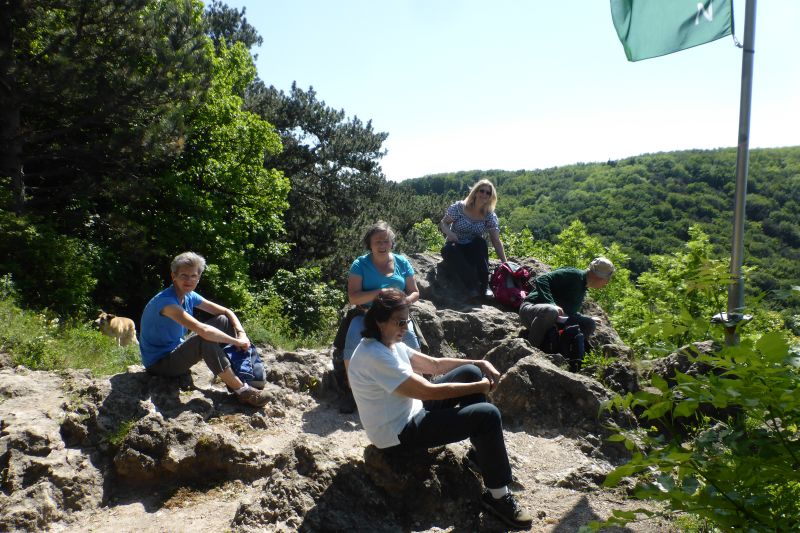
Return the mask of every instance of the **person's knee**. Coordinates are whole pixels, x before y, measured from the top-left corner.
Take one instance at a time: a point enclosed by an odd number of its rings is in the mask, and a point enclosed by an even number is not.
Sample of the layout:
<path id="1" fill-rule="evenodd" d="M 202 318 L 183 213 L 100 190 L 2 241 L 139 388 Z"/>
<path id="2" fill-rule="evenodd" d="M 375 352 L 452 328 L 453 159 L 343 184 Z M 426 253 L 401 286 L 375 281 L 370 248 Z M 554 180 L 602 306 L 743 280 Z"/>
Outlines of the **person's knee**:
<path id="1" fill-rule="evenodd" d="M 227 316 L 223 314 L 214 317 L 206 323 L 222 331 L 228 330 L 230 322 Z"/>
<path id="2" fill-rule="evenodd" d="M 483 378 L 483 374 L 479 367 L 473 364 L 462 365 L 462 382 L 467 383 L 471 383 L 481 381 Z"/>

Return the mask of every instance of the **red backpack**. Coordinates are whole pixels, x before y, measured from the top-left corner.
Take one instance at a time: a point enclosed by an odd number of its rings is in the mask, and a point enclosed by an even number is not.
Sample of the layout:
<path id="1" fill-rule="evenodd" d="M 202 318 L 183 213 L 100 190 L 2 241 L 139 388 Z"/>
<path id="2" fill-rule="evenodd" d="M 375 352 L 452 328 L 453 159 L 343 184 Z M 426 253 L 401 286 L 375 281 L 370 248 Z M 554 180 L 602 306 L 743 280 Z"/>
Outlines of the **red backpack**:
<path id="1" fill-rule="evenodd" d="M 511 308 L 518 311 L 530 288 L 531 273 L 524 267 L 518 264 L 511 262 L 505 262 L 496 267 L 490 278 L 490 286 L 496 301 Z"/>

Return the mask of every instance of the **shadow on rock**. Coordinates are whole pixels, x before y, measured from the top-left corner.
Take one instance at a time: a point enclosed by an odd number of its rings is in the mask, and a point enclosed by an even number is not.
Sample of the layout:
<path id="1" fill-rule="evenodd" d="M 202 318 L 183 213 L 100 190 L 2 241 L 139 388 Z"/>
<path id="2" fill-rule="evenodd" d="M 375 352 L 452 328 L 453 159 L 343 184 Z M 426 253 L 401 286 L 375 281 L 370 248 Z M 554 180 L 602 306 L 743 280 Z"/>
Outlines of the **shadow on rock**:
<path id="1" fill-rule="evenodd" d="M 580 527 L 586 525 L 592 521 L 600 521 L 601 519 L 592 509 L 587 497 L 583 496 L 570 511 L 563 515 L 556 526 L 552 529 L 552 533 L 573 533 L 579 530 Z M 610 533 L 634 533 L 630 528 L 612 527 L 610 528 L 604 528 L 602 531 Z"/>
<path id="2" fill-rule="evenodd" d="M 232 524 L 237 529 L 295 529 L 301 531 L 378 531 L 390 532 L 441 528 L 453 531 L 503 531 L 496 528 L 492 519 L 486 525 L 478 503 L 481 492 L 481 478 L 467 466 L 463 454 L 449 446 L 409 453 L 388 453 L 371 446 L 365 448 L 363 462 L 343 457 L 335 450 L 325 449 L 325 443 L 302 436 L 293 443 L 293 450 L 276 459 L 276 468 L 265 485 L 265 492 L 258 500 L 240 505 Z"/>

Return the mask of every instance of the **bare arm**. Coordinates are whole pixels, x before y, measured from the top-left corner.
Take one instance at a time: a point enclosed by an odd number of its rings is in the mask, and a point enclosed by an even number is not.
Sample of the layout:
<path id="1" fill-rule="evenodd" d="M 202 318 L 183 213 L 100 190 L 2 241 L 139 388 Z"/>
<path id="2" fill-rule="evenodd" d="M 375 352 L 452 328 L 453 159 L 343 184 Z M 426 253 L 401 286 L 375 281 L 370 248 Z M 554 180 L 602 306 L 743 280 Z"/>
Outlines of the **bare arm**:
<path id="1" fill-rule="evenodd" d="M 368 291 L 363 290 L 363 277 L 352 273 L 348 277 L 348 296 L 349 302 L 353 305 L 360 305 L 372 302 L 379 293 L 381 289 L 377 289 Z"/>
<path id="2" fill-rule="evenodd" d="M 500 374 L 496 369 L 489 361 L 481 360 L 450 358 L 435 358 L 414 350 L 409 349 L 411 355 L 410 362 L 413 370 L 421 374 L 426 374 L 434 376 L 444 374 L 460 366 L 467 364 L 472 364 L 476 365 L 490 382 L 492 390 L 500 378 Z"/>
<path id="3" fill-rule="evenodd" d="M 439 228 L 444 234 L 446 237 L 446 241 L 457 242 L 458 238 L 456 234 L 451 230 L 451 225 L 454 220 L 447 215 L 445 215 L 443 219 L 440 221 Z"/>
<path id="4" fill-rule="evenodd" d="M 405 277 L 405 292 L 407 296 L 408 303 L 411 304 L 419 300 L 420 294 L 415 279 L 413 275 Z"/>
<path id="5" fill-rule="evenodd" d="M 233 312 L 228 310 L 232 314 L 235 321 L 231 323 L 238 325 L 241 332 L 240 338 L 235 338 L 214 327 L 199 321 L 179 306 L 174 304 L 166 306 L 162 309 L 161 314 L 177 322 L 206 340 L 214 342 L 232 344 L 243 350 L 249 349 L 250 344 L 249 340 L 241 329 L 241 325 Z M 210 302 L 204 301 L 203 304 L 198 304 L 197 307 L 213 314 L 210 308 L 202 306 Z M 220 309 L 226 309 L 219 306 L 213 305 Z"/>
<path id="6" fill-rule="evenodd" d="M 499 237 L 499 231 L 495 230 L 490 230 L 489 233 L 490 239 L 496 252 L 499 259 L 503 262 L 507 262 L 507 260 L 504 249 L 503 245 Z"/>
<path id="7" fill-rule="evenodd" d="M 481 381 L 469 383 L 453 383 L 433 384 L 417 374 L 413 374 L 396 388 L 395 392 L 404 396 L 421 400 L 439 400 L 469 395 L 477 393 L 486 394 L 490 391 L 491 385 L 490 381 L 484 377 Z"/>

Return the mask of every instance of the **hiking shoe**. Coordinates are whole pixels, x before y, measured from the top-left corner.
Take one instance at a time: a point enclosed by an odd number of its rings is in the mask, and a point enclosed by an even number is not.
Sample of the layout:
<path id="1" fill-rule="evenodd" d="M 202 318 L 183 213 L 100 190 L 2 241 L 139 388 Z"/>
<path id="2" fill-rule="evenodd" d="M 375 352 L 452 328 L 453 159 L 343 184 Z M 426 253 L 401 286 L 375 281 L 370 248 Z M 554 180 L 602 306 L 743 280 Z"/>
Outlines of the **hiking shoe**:
<path id="1" fill-rule="evenodd" d="M 499 499 L 495 499 L 488 490 L 483 493 L 481 500 L 483 507 L 508 525 L 517 528 L 529 528 L 532 524 L 532 516 L 518 505 L 513 495 L 509 492 Z"/>
<path id="2" fill-rule="evenodd" d="M 268 403 L 269 399 L 269 394 L 267 391 L 259 390 L 250 386 L 248 389 L 238 395 L 239 402 L 256 407 L 261 407 Z"/>

